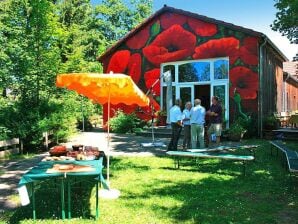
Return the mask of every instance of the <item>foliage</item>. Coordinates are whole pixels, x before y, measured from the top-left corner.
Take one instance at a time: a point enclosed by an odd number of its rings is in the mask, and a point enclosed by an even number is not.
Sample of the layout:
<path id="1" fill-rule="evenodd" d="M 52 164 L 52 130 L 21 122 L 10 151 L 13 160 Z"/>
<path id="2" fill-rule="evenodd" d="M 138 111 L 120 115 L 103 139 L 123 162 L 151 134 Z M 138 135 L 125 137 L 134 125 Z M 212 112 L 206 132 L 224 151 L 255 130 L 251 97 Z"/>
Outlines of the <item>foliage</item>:
<path id="1" fill-rule="evenodd" d="M 278 31 L 282 33 L 282 35 L 286 36 L 290 41 L 292 43 L 298 44 L 298 1 L 296 0 L 275 0 L 275 6 L 277 10 L 278 10 L 276 14 L 276 18 L 271 25 L 271 27 L 274 31 Z"/>
<path id="2" fill-rule="evenodd" d="M 59 0 L 55 1 L 45 0 L 26 0 L 22 1 L 16 0 L 1 0 L 0 17 L 0 91 L 2 95 L 0 99 L 0 125 L 12 132 L 6 134 L 12 137 L 19 137 L 24 143 L 25 150 L 34 150 L 41 145 L 43 131 L 53 129 L 57 140 L 63 139 L 74 132 L 84 116 L 87 122 L 90 115 L 97 114 L 102 109 L 92 104 L 89 100 L 83 98 L 83 111 L 81 105 L 82 99 L 76 94 L 71 94 L 67 91 L 55 88 L 55 78 L 58 73 L 71 72 L 102 72 L 102 67 L 96 60 L 97 56 L 104 52 L 108 45 L 117 39 L 106 34 L 110 32 L 118 33 L 117 29 L 122 29 L 121 36 L 137 24 L 151 12 L 152 1 L 134 0 L 129 3 L 122 1 L 104 1 L 97 7 L 93 6 L 89 0 Z M 114 26 L 110 26 L 110 19 L 109 15 L 117 15 L 117 19 L 112 21 Z M 11 93 L 7 94 L 7 88 Z M 105 10 L 98 10 L 98 7 Z"/>
<path id="3" fill-rule="evenodd" d="M 173 159 L 164 157 L 118 157 L 112 159 L 111 167 L 113 186 L 120 190 L 121 196 L 116 200 L 107 200 L 100 198 L 100 214 L 99 223 L 119 224 L 148 223 L 185 223 L 189 224 L 200 223 L 295 223 L 297 219 L 297 206 L 298 202 L 297 187 L 297 177 L 293 176 L 289 178 L 286 171 L 281 167 L 280 160 L 270 156 L 270 144 L 266 141 L 254 139 L 246 141 L 242 144 L 258 144 L 262 145 L 256 150 L 257 162 L 251 162 L 246 165 L 247 177 L 241 175 L 242 163 L 223 160 L 205 159 L 200 161 L 199 167 L 193 159 L 183 159 L 180 169 L 173 169 Z M 36 190 L 36 200 L 37 208 L 38 221 L 32 221 L 32 206 L 22 206 L 12 211 L 3 213 L 0 218 L 5 223 L 16 223 L 29 224 L 38 222 L 51 224 L 66 223 L 61 218 L 61 210 L 56 208 L 59 204 L 60 192 L 52 190 L 50 194 L 46 193 L 49 189 L 41 188 Z M 86 188 L 74 189 L 73 193 L 77 196 L 72 198 L 72 216 L 71 223 L 95 223 L 92 218 L 95 214 L 95 188 L 86 183 L 81 185 Z M 245 155 L 247 151 L 240 149 L 234 153 Z M 279 189 L 283 189 L 282 195 Z"/>
<path id="4" fill-rule="evenodd" d="M 120 39 L 129 31 L 139 24 L 142 20 L 150 15 L 152 11 L 152 0 L 131 0 L 129 4 L 125 4 L 125 1 L 113 0 L 103 0 L 102 3 L 96 6 L 96 12 L 99 18 L 98 23 L 100 24 L 103 36 L 107 39 L 109 45 L 113 44 L 116 41 Z"/>
<path id="5" fill-rule="evenodd" d="M 253 137 L 257 136 L 257 123 L 256 119 L 249 116 L 246 117 L 248 118 L 238 117 L 237 122 L 246 130 L 244 138 L 245 137 Z"/>
<path id="6" fill-rule="evenodd" d="M 242 123 L 243 123 L 243 120 L 238 118 L 235 122 L 234 120 L 234 123 L 232 123 L 227 131 L 228 134 L 231 135 L 239 135 L 243 134 L 247 131 L 244 127 Z"/>
<path id="7" fill-rule="evenodd" d="M 11 133 L 11 131 L 5 127 L 0 126 L 0 141 L 4 140 L 8 140 L 9 138 L 9 133 Z"/>
<path id="8" fill-rule="evenodd" d="M 270 116 L 266 116 L 264 119 L 263 124 L 265 129 L 270 130 L 276 129 L 278 126 L 278 119 L 273 115 L 268 115 Z"/>
<path id="9" fill-rule="evenodd" d="M 131 132 L 136 128 L 141 126 L 139 125 L 143 122 L 133 113 L 129 114 L 122 113 L 124 112 L 120 110 L 118 110 L 113 118 L 110 119 L 110 123 L 109 124 L 112 131 L 116 133 L 124 133 Z"/>

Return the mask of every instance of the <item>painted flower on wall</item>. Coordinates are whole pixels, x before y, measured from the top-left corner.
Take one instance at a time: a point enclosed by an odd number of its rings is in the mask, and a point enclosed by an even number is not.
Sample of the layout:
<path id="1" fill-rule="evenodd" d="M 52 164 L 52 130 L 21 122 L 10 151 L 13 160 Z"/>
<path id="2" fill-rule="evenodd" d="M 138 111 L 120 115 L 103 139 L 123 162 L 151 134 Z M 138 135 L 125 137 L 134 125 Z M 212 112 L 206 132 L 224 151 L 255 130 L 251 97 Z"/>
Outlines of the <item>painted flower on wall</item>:
<path id="1" fill-rule="evenodd" d="M 178 25 L 182 26 L 187 21 L 187 17 L 183 15 L 174 13 L 165 13 L 160 16 L 160 22 L 161 26 L 163 29 L 167 29 L 173 25 Z"/>
<path id="2" fill-rule="evenodd" d="M 195 48 L 195 53 L 193 54 L 193 58 L 196 59 L 203 59 L 219 57 L 227 57 L 228 55 L 230 63 L 232 64 L 235 62 L 239 55 L 239 40 L 233 37 L 228 37 L 226 38 L 216 39 L 207 41 L 207 42 L 202 44 Z"/>
<path id="3" fill-rule="evenodd" d="M 230 70 L 230 81 L 232 85 L 231 84 L 230 91 L 230 96 L 233 96 L 235 91 L 240 94 L 241 98 L 244 99 L 256 99 L 257 95 L 258 85 L 258 77 L 257 73 L 256 73 L 251 70 L 247 68 L 242 66 L 237 66 L 239 67 L 235 67 Z"/>
<path id="4" fill-rule="evenodd" d="M 146 26 L 148 27 L 142 29 L 138 32 L 136 33 L 132 36 L 126 41 L 126 45 L 131 49 L 139 49 L 145 46 L 145 45 L 148 40 L 150 34 L 149 30 L 149 26 Z"/>
<path id="5" fill-rule="evenodd" d="M 146 72 L 144 76 L 145 82 L 147 89 L 150 89 L 152 87 L 152 89 L 152 91 L 155 95 L 159 96 L 160 94 L 160 83 L 159 79 L 160 75 L 160 70 L 159 68 L 155 68 L 157 69 L 150 70 Z M 152 86 L 153 85 L 156 81 L 157 79 L 158 81 L 153 87 Z"/>
<path id="6" fill-rule="evenodd" d="M 188 18 L 187 20 L 188 24 L 190 27 L 195 33 L 196 34 L 200 36 L 206 37 L 215 35 L 217 32 L 217 26 L 214 24 L 209 23 L 205 22 L 192 18 Z"/>
<path id="7" fill-rule="evenodd" d="M 258 63 L 258 39 L 254 37 L 246 37 L 243 42 L 243 46 L 240 47 L 240 57 L 244 63 L 251 65 L 257 65 Z"/>
<path id="8" fill-rule="evenodd" d="M 146 58 L 153 64 L 158 66 L 162 63 L 171 61 L 175 61 L 179 60 L 184 59 L 192 54 L 194 47 L 195 49 L 196 39 L 195 35 L 181 27 L 180 25 L 173 25 L 168 29 L 159 34 L 151 44 L 143 49 L 143 53 Z"/>
<path id="9" fill-rule="evenodd" d="M 117 73 L 122 73 L 126 70 L 130 57 L 130 51 L 128 50 L 119 50 L 121 51 L 117 51 L 111 58 L 109 62 L 109 64 L 106 72 L 108 73 L 112 71 L 112 72 Z"/>
<path id="10" fill-rule="evenodd" d="M 120 50 L 122 51 L 118 51 L 112 56 L 107 69 L 107 73 L 111 72 L 111 71 L 115 73 L 124 73 L 130 75 L 134 82 L 137 83 L 139 82 L 141 74 L 141 54 L 137 53 L 130 55 L 130 51 L 126 50 Z"/>
<path id="11" fill-rule="evenodd" d="M 141 74 L 141 55 L 138 53 L 136 53 L 132 55 L 131 56 L 128 63 L 128 75 L 130 75 L 134 82 L 137 83 L 139 82 Z"/>

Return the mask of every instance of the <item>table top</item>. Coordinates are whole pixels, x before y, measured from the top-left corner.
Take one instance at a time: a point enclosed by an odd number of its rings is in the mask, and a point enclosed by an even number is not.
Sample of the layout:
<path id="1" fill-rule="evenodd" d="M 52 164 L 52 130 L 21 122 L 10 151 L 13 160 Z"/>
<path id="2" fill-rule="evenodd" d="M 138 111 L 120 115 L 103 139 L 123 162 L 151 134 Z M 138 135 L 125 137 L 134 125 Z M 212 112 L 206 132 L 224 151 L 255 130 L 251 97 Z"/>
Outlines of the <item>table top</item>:
<path id="1" fill-rule="evenodd" d="M 73 161 L 67 161 L 69 160 L 61 161 L 44 161 L 39 163 L 22 176 L 22 177 L 19 183 L 20 186 L 31 182 L 48 178 L 59 177 L 63 177 L 67 178 L 67 176 L 98 176 L 102 175 L 102 171 L 103 167 L 102 162 L 102 158 L 98 159 L 100 160 L 95 160 Z M 79 166 L 89 166 L 92 168 L 87 171 L 73 172 L 63 172 L 63 170 L 56 172 L 46 172 L 51 169 L 52 169 L 55 164 L 71 164 Z"/>

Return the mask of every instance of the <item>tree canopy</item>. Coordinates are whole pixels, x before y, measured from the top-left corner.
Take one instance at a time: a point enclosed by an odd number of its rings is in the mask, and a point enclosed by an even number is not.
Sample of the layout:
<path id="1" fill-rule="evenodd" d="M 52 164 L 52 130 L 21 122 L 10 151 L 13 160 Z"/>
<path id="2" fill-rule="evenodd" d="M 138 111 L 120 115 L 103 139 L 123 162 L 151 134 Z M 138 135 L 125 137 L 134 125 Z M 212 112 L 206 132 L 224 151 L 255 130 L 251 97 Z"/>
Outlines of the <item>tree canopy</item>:
<path id="1" fill-rule="evenodd" d="M 276 18 L 271 26 L 271 27 L 274 31 L 278 31 L 282 33 L 282 35 L 287 37 L 290 41 L 292 43 L 298 44 L 298 0 L 275 0 L 275 6 L 277 10 L 276 17 Z"/>
<path id="2" fill-rule="evenodd" d="M 0 139 L 2 130 L 8 130 L 12 137 L 19 137 L 27 146 L 38 146 L 41 141 L 41 132 L 50 129 L 55 129 L 57 134 L 62 138 L 76 129 L 76 125 L 82 120 L 82 107 L 84 107 L 84 117 L 95 111 L 97 107 L 92 105 L 89 101 L 72 92 L 55 88 L 55 78 L 58 73 L 71 72 L 102 72 L 101 64 L 96 61 L 96 57 L 103 53 L 107 48 L 130 30 L 151 13 L 152 7 L 152 1 L 138 0 L 127 1 L 123 0 L 104 0 L 98 5 L 92 5 L 90 0 L 6 0 L 2 0 L 0 10 L 0 90 L 1 94 L 0 99 Z"/>

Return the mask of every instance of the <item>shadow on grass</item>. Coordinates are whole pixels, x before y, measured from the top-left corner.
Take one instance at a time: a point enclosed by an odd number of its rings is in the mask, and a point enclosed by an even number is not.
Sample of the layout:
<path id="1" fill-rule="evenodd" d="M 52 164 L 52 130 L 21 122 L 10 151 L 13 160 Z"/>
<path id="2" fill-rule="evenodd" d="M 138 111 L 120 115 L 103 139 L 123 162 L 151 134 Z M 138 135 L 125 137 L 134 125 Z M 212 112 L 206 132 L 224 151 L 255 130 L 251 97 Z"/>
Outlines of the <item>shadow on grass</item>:
<path id="1" fill-rule="evenodd" d="M 154 211 L 154 215 L 157 216 L 156 220 L 171 220 L 172 223 L 296 223 L 298 217 L 297 208 L 298 199 L 296 193 L 297 189 L 297 185 L 291 181 L 288 174 L 279 164 L 280 160 L 270 156 L 270 151 L 266 143 L 265 146 L 260 148 L 257 152 L 257 161 L 251 162 L 247 165 L 248 171 L 246 178 L 242 174 L 242 164 L 238 162 L 208 159 L 200 161 L 198 168 L 193 160 L 185 160 L 181 170 L 175 169 L 171 166 L 167 167 L 162 164 L 156 169 L 157 175 L 145 178 L 146 182 L 137 179 L 135 185 L 142 185 L 144 191 L 135 191 L 129 188 L 124 191 L 121 197 L 126 207 L 133 206 L 140 209 L 146 207 L 146 210 Z M 142 175 L 146 176 L 145 169 Z M 158 175 L 158 169 L 162 175 Z"/>
<path id="2" fill-rule="evenodd" d="M 140 144 L 143 143 L 152 143 L 152 138 L 137 136 L 133 136 L 133 139 L 131 135 L 132 134 L 123 134 L 119 135 L 115 135 L 111 137 L 111 142 L 114 143 L 114 151 L 118 152 L 135 153 L 135 154 L 147 152 L 152 153 L 150 154 L 158 156 L 160 155 L 164 155 L 167 148 L 165 147 L 144 147 Z M 155 142 L 162 142 L 166 145 L 167 145 L 169 140 L 165 139 L 159 140 L 157 138 Z"/>

